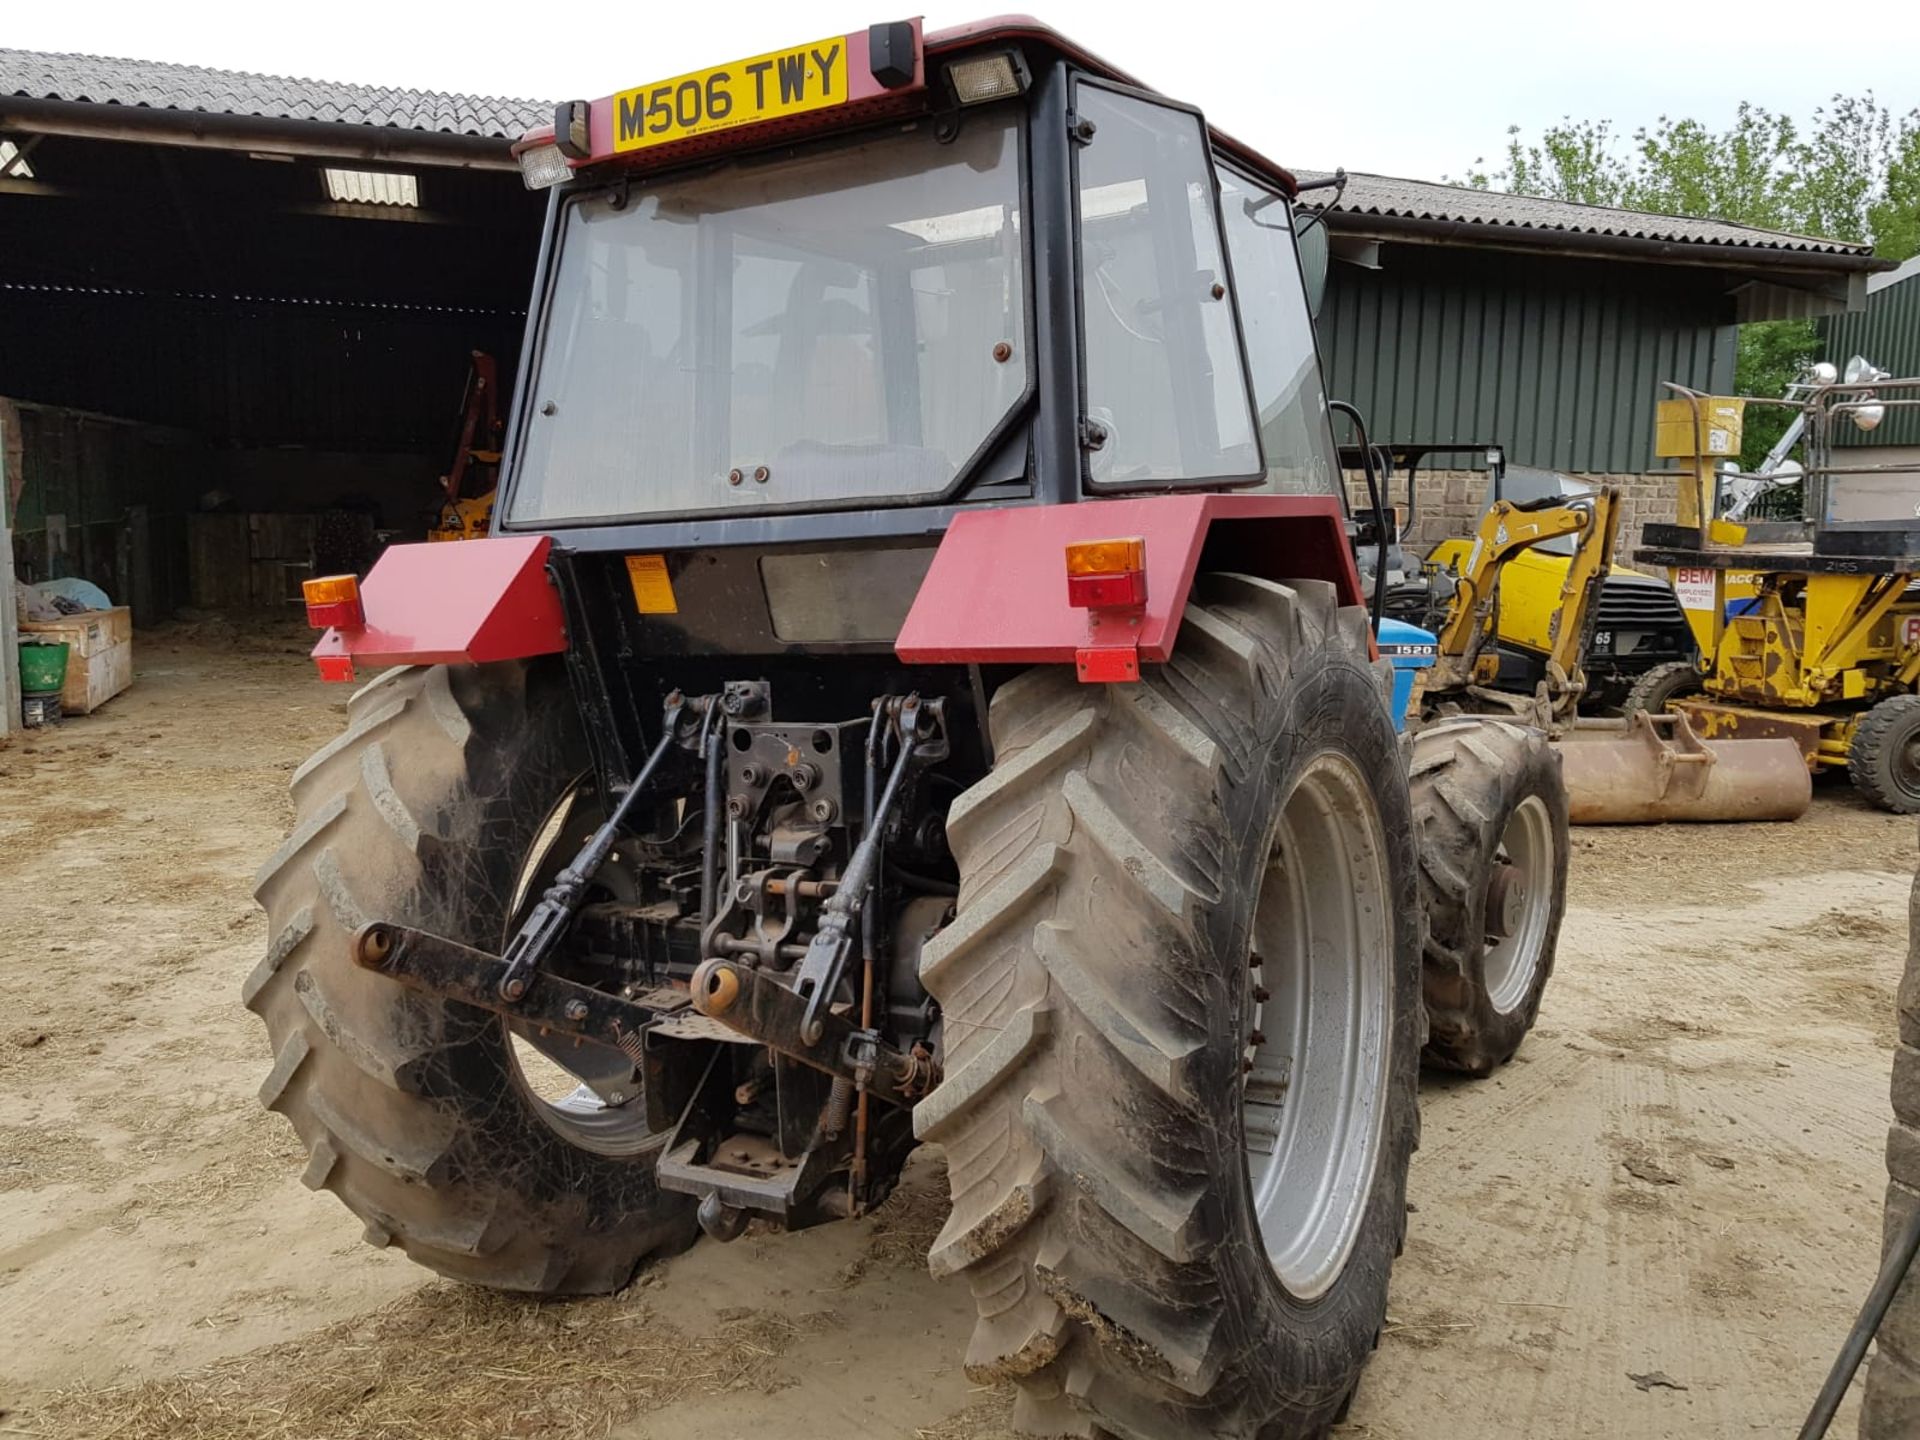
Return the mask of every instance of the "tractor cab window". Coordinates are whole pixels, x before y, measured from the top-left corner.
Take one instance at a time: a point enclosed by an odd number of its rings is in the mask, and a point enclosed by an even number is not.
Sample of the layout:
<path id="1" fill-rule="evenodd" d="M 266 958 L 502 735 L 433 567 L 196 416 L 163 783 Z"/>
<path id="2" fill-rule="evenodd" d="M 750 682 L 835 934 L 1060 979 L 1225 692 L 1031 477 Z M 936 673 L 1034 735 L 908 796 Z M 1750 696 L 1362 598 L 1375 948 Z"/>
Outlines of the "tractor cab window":
<path id="1" fill-rule="evenodd" d="M 1029 368 L 1018 109 L 973 112 L 957 137 L 943 145 L 923 126 L 778 158 L 736 162 L 631 189 L 596 192 L 567 202 L 530 382 L 508 522 L 544 523 L 798 507 L 855 506 L 936 496 L 948 490 L 1027 393 Z"/>
<path id="2" fill-rule="evenodd" d="M 1201 120 L 1194 114 L 1082 82 L 1074 92 L 1077 119 L 1094 127 L 1077 154 L 1086 418 L 1098 431 L 1089 447 L 1091 479 L 1096 488 L 1256 478 L 1262 470 L 1214 199 L 1213 175 Z"/>
<path id="3" fill-rule="evenodd" d="M 1269 490 L 1293 494 L 1337 494 L 1340 473 L 1296 244 L 1296 234 L 1287 197 L 1225 168 L 1219 172 L 1221 205 L 1245 338 Z"/>

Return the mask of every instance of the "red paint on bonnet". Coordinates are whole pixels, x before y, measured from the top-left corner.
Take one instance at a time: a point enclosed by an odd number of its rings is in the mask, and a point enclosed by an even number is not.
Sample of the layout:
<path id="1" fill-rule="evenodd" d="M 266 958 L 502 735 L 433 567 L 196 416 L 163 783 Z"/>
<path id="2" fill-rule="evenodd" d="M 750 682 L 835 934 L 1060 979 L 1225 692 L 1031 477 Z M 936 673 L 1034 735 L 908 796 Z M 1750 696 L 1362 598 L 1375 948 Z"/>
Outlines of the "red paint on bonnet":
<path id="1" fill-rule="evenodd" d="M 1333 496 L 1210 494 L 1172 495 L 974 511 L 957 515 L 944 536 L 894 647 L 906 663 L 1071 663 L 1088 643 L 1111 644 L 1107 635 L 1090 636 L 1090 613 L 1070 606 L 1064 551 L 1068 543 L 1135 535 L 1144 536 L 1148 594 L 1134 641 L 1140 660 L 1163 663 L 1170 655 L 1204 549 L 1211 568 L 1249 573 L 1271 579 L 1318 579 L 1333 582 L 1344 605 L 1363 600 L 1338 500 Z"/>
<path id="2" fill-rule="evenodd" d="M 390 546 L 359 586 L 366 624 L 352 631 L 328 630 L 312 652 L 314 658 L 345 656 L 362 665 L 374 667 L 407 663 L 481 663 L 561 652 L 566 643 L 560 598 L 544 567 L 553 541 L 548 536 L 518 536 Z"/>

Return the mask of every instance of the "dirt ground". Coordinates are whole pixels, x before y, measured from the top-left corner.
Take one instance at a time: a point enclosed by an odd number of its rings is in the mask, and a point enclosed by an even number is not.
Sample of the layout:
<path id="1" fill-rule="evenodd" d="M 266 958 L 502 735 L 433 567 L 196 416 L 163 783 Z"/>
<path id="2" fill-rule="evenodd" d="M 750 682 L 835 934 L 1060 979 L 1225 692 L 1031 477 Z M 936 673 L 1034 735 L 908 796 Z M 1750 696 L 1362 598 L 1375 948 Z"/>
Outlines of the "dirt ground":
<path id="1" fill-rule="evenodd" d="M 960 1374 L 970 1298 L 927 1278 L 922 1253 L 943 1218 L 940 1160 L 926 1151 L 880 1216 L 803 1235 L 699 1245 L 608 1301 L 545 1305 L 464 1292 L 365 1244 L 333 1197 L 304 1190 L 291 1132 L 253 1098 L 268 1065 L 263 1033 L 237 996 L 265 938 L 249 881 L 288 823 L 287 775 L 341 724 L 345 695 L 312 679 L 299 632 L 242 635 L 214 621 L 139 636 L 136 686 L 98 714 L 0 747 L 0 1434 L 92 1440 L 613 1435 L 629 1440 L 899 1436 L 967 1440 L 1004 1435 L 1008 1400 Z M 1384 1440 L 1793 1435 L 1877 1265 L 1893 1003 L 1914 862 L 1914 823 L 1868 811 L 1841 782 L 1795 826 L 1577 832 L 1571 907 L 1539 1026 L 1517 1062 L 1487 1083 L 1428 1080 L 1410 1234 L 1382 1344 L 1343 1435 Z"/>

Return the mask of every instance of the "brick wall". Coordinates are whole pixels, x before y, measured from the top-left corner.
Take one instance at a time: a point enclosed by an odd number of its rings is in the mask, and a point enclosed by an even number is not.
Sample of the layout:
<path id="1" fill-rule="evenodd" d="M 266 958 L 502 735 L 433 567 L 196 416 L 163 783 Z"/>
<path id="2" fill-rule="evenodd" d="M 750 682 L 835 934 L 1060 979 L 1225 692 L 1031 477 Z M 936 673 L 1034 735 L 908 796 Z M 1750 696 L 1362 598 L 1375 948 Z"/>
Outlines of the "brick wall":
<path id="1" fill-rule="evenodd" d="M 1487 476 L 1485 471 L 1426 471 L 1419 471 L 1415 523 L 1406 540 L 1410 548 L 1422 554 L 1443 539 L 1472 534 L 1478 527 L 1487 498 Z M 1612 485 L 1625 493 L 1619 538 L 1620 557 L 1630 563 L 1631 550 L 1638 545 L 1642 526 L 1650 522 L 1671 523 L 1675 515 L 1678 481 L 1673 471 L 1640 474 L 1576 475 L 1572 478 L 1595 485 Z M 1365 478 L 1349 476 L 1349 490 L 1355 505 L 1365 505 Z M 1397 476 L 1393 496 L 1404 506 L 1404 491 Z"/>

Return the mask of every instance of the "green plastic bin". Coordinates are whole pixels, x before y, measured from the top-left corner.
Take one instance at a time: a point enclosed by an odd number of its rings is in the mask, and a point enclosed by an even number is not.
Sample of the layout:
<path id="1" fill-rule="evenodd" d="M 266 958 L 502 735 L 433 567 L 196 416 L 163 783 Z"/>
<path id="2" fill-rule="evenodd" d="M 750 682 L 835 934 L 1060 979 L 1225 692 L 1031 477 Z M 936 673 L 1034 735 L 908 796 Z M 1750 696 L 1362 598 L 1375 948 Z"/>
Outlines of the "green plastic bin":
<path id="1" fill-rule="evenodd" d="M 70 648 L 67 643 L 23 642 L 19 645 L 19 667 L 23 694 L 34 695 L 60 692 L 64 683 Z"/>

